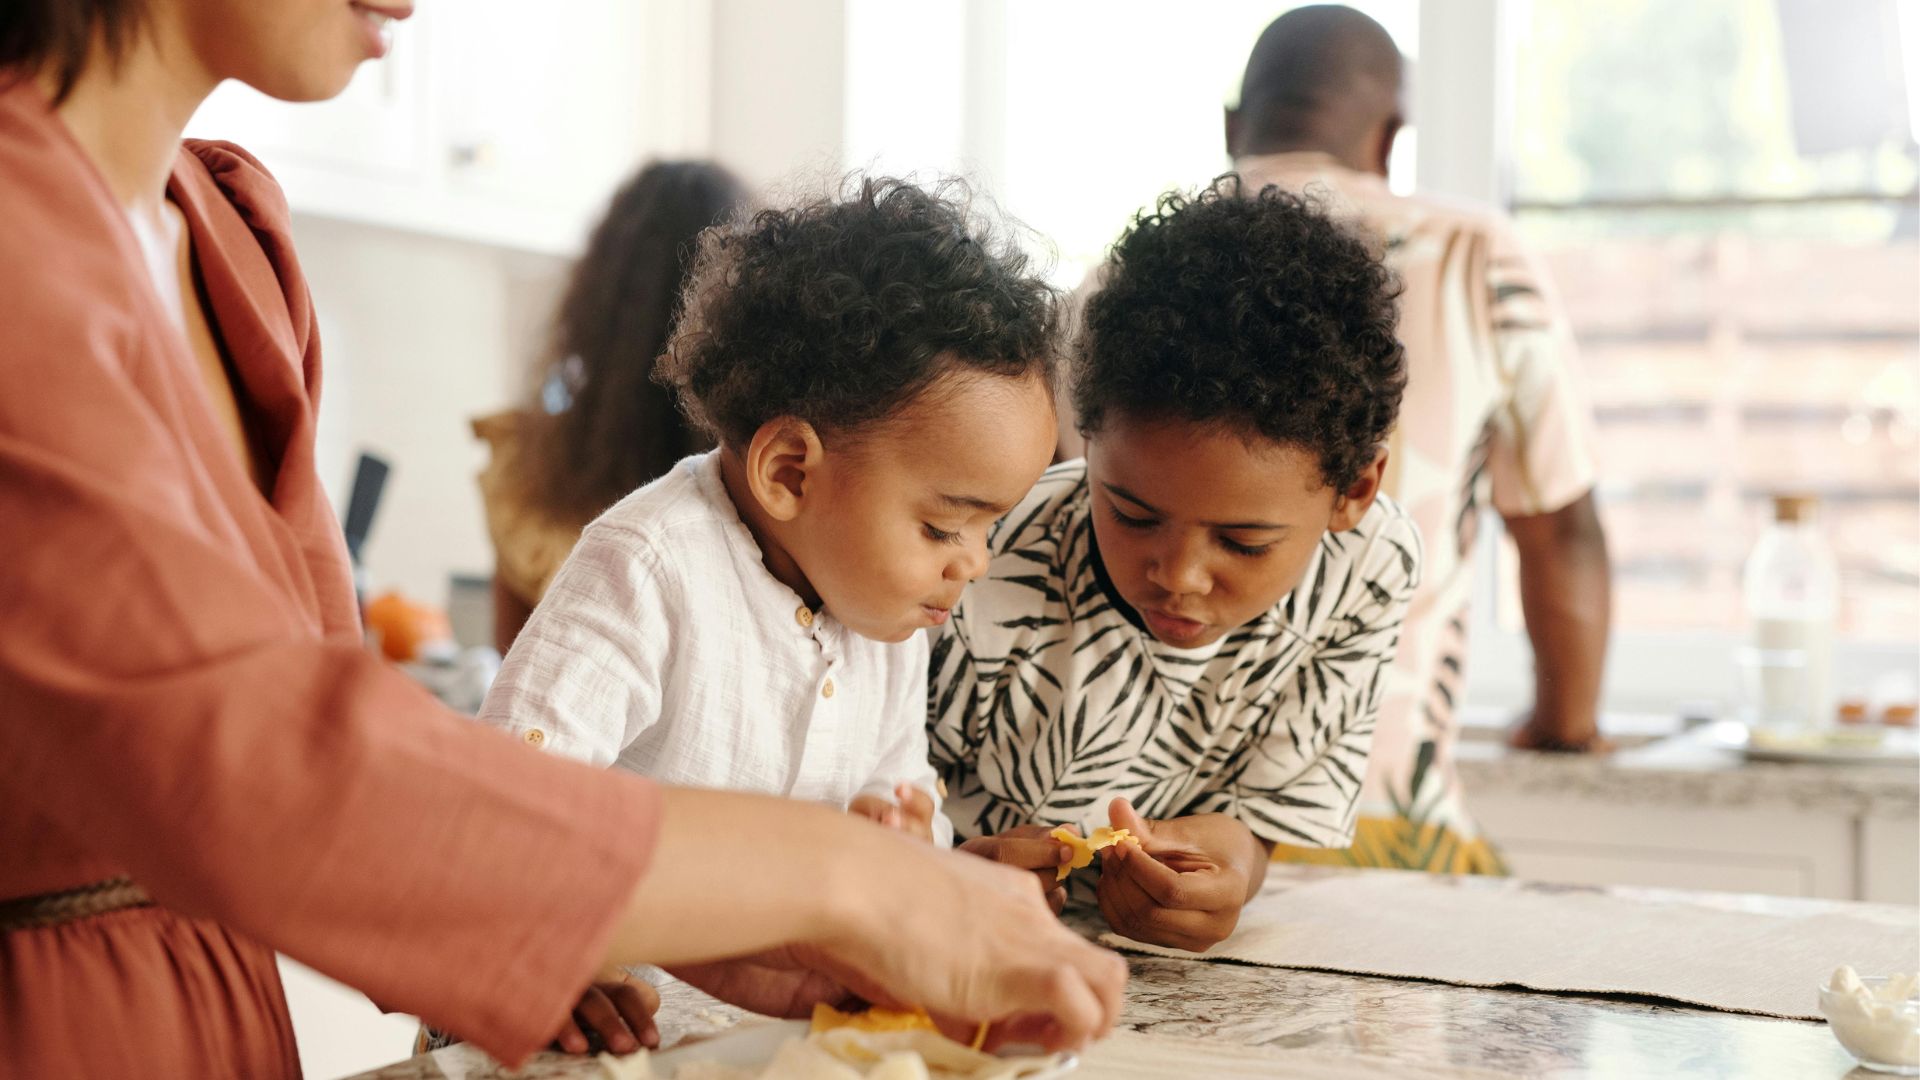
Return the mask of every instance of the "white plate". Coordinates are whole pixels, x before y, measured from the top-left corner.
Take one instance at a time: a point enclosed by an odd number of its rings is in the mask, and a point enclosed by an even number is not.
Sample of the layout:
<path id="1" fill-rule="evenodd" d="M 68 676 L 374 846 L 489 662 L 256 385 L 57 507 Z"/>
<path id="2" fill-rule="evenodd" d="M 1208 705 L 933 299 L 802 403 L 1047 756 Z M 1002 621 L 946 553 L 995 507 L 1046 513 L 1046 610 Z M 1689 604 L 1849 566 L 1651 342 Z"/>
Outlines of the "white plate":
<path id="1" fill-rule="evenodd" d="M 789 1039 L 807 1037 L 811 1026 L 805 1021 L 794 1021 L 749 1022 L 710 1039 L 652 1055 L 650 1061 L 657 1071 L 670 1076 L 673 1068 L 692 1062 L 709 1062 L 747 1068 L 765 1066 Z M 1067 1053 L 1057 1067 L 1031 1076 L 1028 1080 L 1054 1080 L 1066 1076 L 1077 1068 L 1078 1059 Z M 1030 1048 L 1004 1048 L 1002 1053 L 1008 1056 L 1021 1056 L 1040 1052 Z"/>
<path id="2" fill-rule="evenodd" d="M 1807 738 L 1766 739 L 1735 721 L 1712 725 L 1708 741 L 1744 754 L 1747 759 L 1760 762 L 1837 764 L 1842 765 L 1912 765 L 1920 761 L 1920 735 L 1909 729 L 1889 728 L 1837 729 L 1838 737 L 1830 740 L 1814 732 Z M 1877 743 L 1849 740 L 1846 735 L 1865 731 L 1880 737 Z"/>

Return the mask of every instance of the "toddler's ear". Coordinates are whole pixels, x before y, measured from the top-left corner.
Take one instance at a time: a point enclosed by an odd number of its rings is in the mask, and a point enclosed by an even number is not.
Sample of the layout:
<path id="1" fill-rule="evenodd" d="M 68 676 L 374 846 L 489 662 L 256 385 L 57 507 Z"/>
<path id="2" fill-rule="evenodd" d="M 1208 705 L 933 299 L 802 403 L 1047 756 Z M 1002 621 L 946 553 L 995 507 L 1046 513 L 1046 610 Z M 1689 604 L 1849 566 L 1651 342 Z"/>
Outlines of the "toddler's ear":
<path id="1" fill-rule="evenodd" d="M 1364 516 L 1380 493 L 1388 456 L 1388 450 L 1383 446 L 1377 450 L 1374 459 L 1364 469 L 1357 480 L 1337 497 L 1329 527 L 1330 531 L 1338 532 L 1354 528 Z"/>
<path id="2" fill-rule="evenodd" d="M 804 500 L 823 463 L 824 451 L 818 434 L 811 424 L 791 417 L 779 417 L 764 423 L 749 442 L 744 458 L 747 484 L 755 499 L 769 516 L 779 521 L 791 521 L 799 515 Z"/>

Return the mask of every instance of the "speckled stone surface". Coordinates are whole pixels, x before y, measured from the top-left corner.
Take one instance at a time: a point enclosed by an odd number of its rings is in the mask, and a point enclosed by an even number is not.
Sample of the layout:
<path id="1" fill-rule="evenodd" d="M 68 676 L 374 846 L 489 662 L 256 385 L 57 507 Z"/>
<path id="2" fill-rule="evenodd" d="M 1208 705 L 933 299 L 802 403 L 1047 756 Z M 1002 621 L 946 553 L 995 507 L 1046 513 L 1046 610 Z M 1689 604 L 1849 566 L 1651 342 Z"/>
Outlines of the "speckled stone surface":
<path id="1" fill-rule="evenodd" d="M 1912 820 L 1920 811 L 1920 765 L 1849 765 L 1748 762 L 1740 752 L 1715 745 L 1709 733 L 1703 730 L 1602 756 L 1545 754 L 1512 750 L 1493 742 L 1461 742 L 1456 752 L 1457 770 L 1468 797 L 1493 794 L 1600 799 L 1646 806 L 1714 808 L 1762 807 Z"/>
<path id="2" fill-rule="evenodd" d="M 1432 983 L 1152 957 L 1129 957 L 1132 975 L 1121 1026 L 1136 1037 L 1090 1050 L 1077 1076 L 1137 1078 L 1142 1072 L 1125 1056 L 1154 1039 L 1177 1040 L 1196 1057 L 1181 1079 L 1263 1074 L 1246 1064 L 1249 1049 L 1271 1058 L 1271 1075 L 1356 1076 L 1614 1078 L 1738 1078 L 1742 1080 L 1856 1080 L 1875 1075 L 1858 1069 L 1822 1024 L 1764 1019 L 1662 1005 L 1623 997 L 1606 998 L 1458 987 Z M 501 1080 L 505 1078 L 588 1078 L 598 1075 L 591 1062 L 544 1054 L 518 1072 L 504 1072 L 471 1048 L 456 1047 L 363 1074 L 355 1080 Z M 744 1014 L 678 983 L 663 990 L 662 1033 L 668 1044 L 714 1033 L 740 1022 Z M 1700 906 L 1751 911 L 1855 910 L 1858 904 L 1700 894 Z M 1355 871 L 1276 867 L 1268 888 L 1278 891 L 1298 881 Z M 1666 904 L 1690 894 L 1647 890 L 1609 890 L 1625 897 Z M 1207 1044 L 1232 1048 L 1233 1061 L 1210 1073 L 1204 1056 Z"/>

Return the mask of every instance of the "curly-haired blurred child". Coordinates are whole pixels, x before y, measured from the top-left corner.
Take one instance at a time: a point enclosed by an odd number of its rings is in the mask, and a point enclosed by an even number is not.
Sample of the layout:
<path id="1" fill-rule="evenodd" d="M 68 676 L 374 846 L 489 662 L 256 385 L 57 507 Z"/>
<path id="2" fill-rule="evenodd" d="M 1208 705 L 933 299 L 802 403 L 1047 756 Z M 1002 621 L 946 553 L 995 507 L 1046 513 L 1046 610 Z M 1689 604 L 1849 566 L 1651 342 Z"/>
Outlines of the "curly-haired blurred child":
<path id="1" fill-rule="evenodd" d="M 588 527 L 509 653 L 480 717 L 550 751 L 684 785 L 748 790 L 841 806 L 945 845 L 951 842 L 926 744 L 927 629 L 944 624 L 967 582 L 985 571 L 987 529 L 1026 494 L 1051 458 L 1055 422 L 1051 388 L 1058 338 L 1057 299 L 1012 245 L 993 239 L 961 202 L 894 180 L 866 179 L 834 197 L 716 227 L 705 234 L 678 325 L 657 373 L 719 445 L 621 500 Z"/>

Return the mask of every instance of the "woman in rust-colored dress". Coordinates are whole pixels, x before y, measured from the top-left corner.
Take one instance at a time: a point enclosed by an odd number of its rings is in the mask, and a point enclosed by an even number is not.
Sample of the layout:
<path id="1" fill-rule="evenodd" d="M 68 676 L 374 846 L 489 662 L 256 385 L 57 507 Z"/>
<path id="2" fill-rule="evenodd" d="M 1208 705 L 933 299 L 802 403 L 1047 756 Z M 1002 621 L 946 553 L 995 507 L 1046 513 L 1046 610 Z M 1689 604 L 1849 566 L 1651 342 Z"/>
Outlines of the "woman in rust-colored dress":
<path id="1" fill-rule="evenodd" d="M 257 162 L 230 144 L 181 144 L 180 131 L 201 99 L 226 77 L 292 101 L 337 94 L 358 64 L 383 52 L 389 0 L 9 0 L 0 6 L 0 1001 L 0 1077 L 283 1078 L 300 1071 L 272 954 L 275 949 L 516 1061 L 579 1021 L 608 1031 L 606 1010 L 633 1004 L 589 991 L 595 973 L 617 963 L 658 962 L 746 1006 L 784 1013 L 851 989 L 1076 1043 L 1111 1024 L 1125 979 L 1122 964 L 1057 927 L 1028 876 L 943 852 L 821 808 L 666 787 L 552 758 L 454 716 L 362 648 L 342 541 L 313 471 L 320 349 L 281 194 Z"/>

